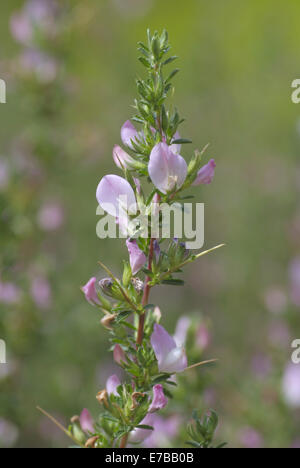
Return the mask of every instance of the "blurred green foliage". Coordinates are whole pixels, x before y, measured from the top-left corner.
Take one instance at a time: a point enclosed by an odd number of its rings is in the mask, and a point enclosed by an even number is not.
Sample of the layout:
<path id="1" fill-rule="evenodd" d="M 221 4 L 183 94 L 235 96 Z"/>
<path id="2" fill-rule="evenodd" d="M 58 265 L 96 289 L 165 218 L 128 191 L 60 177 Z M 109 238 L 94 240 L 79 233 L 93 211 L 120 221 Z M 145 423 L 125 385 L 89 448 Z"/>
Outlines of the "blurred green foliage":
<path id="1" fill-rule="evenodd" d="M 97 240 L 95 188 L 103 174 L 116 171 L 111 156 L 113 145 L 120 142 L 119 130 L 124 121 L 131 117 L 136 78 L 143 68 L 137 61 L 136 43 L 145 37 L 146 28 L 167 29 L 182 72 L 176 77 L 176 102 L 181 113 L 188 120 L 183 124 L 182 137 L 191 138 L 199 150 L 210 141 L 209 156 L 214 156 L 217 164 L 216 176 L 213 184 L 195 192 L 198 201 L 204 201 L 206 206 L 206 248 L 224 241 L 227 247 L 191 266 L 186 273 L 186 288 L 175 291 L 166 285 L 150 300 L 161 306 L 164 324 L 173 330 L 178 316 L 192 314 L 209 318 L 213 325 L 213 342 L 203 357 L 220 359 L 219 366 L 206 370 L 214 396 L 214 406 L 220 417 L 219 439 L 228 441 L 230 446 L 244 446 L 242 435 L 251 427 L 259 434 L 262 446 L 290 446 L 300 436 L 300 414 L 284 405 L 281 393 L 281 378 L 291 353 L 289 340 L 280 347 L 269 340 L 270 325 L 284 324 L 293 339 L 300 336 L 299 312 L 288 299 L 281 316 L 272 316 L 263 299 L 269 288 L 278 286 L 288 295 L 288 263 L 300 250 L 299 237 L 290 235 L 293 221 L 299 209 L 299 126 L 300 108 L 291 103 L 291 83 L 299 74 L 299 3 L 295 0 L 226 0 L 189 0 L 184 6 L 180 0 L 85 0 L 69 0 L 70 23 L 64 39 L 63 61 L 71 93 L 65 99 L 59 120 L 52 123 L 56 131 L 62 131 L 66 145 L 59 150 L 60 158 L 54 167 L 50 165 L 42 196 L 60 196 L 66 213 L 65 227 L 58 240 L 51 238 L 54 255 L 60 257 L 59 268 L 52 273 L 53 306 L 33 323 L 34 339 L 22 346 L 29 336 L 22 335 L 22 327 L 12 326 L 7 340 L 8 358 L 17 363 L 15 372 L 8 378 L 0 380 L 0 416 L 19 427 L 18 446 L 57 446 L 66 444 L 64 436 L 56 432 L 35 410 L 40 405 L 65 421 L 84 407 L 97 412 L 96 392 L 103 388 L 111 367 L 111 357 L 108 353 L 108 341 L 101 327 L 94 327 L 100 319 L 84 300 L 80 288 L 95 272 L 100 277 L 97 260 L 109 263 L 116 272 L 126 249 L 116 240 Z M 1 57 L 0 75 L 8 80 L 8 103 L 0 106 L 0 154 L 9 157 L 13 142 L 28 124 L 32 114 L 25 93 L 15 92 L 15 77 L 7 71 L 7 64 L 18 54 L 20 47 L 12 39 L 9 29 L 9 17 L 24 2 L 12 0 L 1 3 L 0 28 Z M 192 395 L 182 394 L 180 401 L 190 413 L 193 408 L 205 407 L 201 397 L 196 397 L 204 372 L 201 368 L 187 378 L 194 389 Z M 261 378 L 253 370 L 253 361 L 258 355 L 270 362 L 270 368 Z M 15 325 L 24 318 L 24 310 L 9 310 Z M 0 321 L 9 320 L 5 306 L 0 305 Z M 186 146 L 183 155 L 191 156 Z"/>

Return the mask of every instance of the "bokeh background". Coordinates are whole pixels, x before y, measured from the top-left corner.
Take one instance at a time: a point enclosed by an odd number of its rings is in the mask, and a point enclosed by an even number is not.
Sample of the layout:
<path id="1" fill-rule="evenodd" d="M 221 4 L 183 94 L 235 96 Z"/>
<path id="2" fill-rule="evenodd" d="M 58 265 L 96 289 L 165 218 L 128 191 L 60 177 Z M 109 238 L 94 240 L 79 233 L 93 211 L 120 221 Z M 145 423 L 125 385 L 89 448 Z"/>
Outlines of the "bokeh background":
<path id="1" fill-rule="evenodd" d="M 34 39 L 18 13 L 31 2 L 11 0 L 0 5 L 0 77 L 7 82 L 7 105 L 0 104 L 0 336 L 7 344 L 7 365 L 0 365 L 0 446 L 35 447 L 67 446 L 67 439 L 35 409 L 38 404 L 66 423 L 85 406 L 96 415 L 99 409 L 95 396 L 113 370 L 106 332 L 100 326 L 98 313 L 85 302 L 80 287 L 93 275 L 102 275 L 96 264 L 99 258 L 119 273 L 121 260 L 128 253 L 120 241 L 97 239 L 95 189 L 103 174 L 116 171 L 111 155 L 113 145 L 120 142 L 120 127 L 132 114 L 131 106 L 135 95 L 135 78 L 143 71 L 137 60 L 136 42 L 145 38 L 146 28 L 168 30 L 181 72 L 176 78 L 175 102 L 186 120 L 182 127 L 182 136 L 193 140 L 193 148 L 201 148 L 210 141 L 209 156 L 215 157 L 217 168 L 214 183 L 197 191 L 197 200 L 206 203 L 206 248 L 225 241 L 227 246 L 186 269 L 186 288 L 164 287 L 152 296 L 152 301 L 161 305 L 164 325 L 172 332 L 180 315 L 188 316 L 201 325 L 202 335 L 198 333 L 198 351 L 202 358 L 219 358 L 219 365 L 182 377 L 182 385 L 169 415 L 182 414 L 182 427 L 194 407 L 202 411 L 212 407 L 219 412 L 220 422 L 217 438 L 233 447 L 300 447 L 300 366 L 291 365 L 291 342 L 300 336 L 300 163 L 300 107 L 291 102 L 291 83 L 299 74 L 299 2 L 278 0 L 189 0 L 183 4 L 180 0 L 60 0 L 58 9 L 47 0 L 49 10 L 45 17 L 43 8 L 34 13 L 38 19 Z M 185 439 L 175 423 L 171 424 L 175 437 L 170 444 L 183 444 Z M 190 157 L 192 148 L 185 146 L 183 156 Z"/>

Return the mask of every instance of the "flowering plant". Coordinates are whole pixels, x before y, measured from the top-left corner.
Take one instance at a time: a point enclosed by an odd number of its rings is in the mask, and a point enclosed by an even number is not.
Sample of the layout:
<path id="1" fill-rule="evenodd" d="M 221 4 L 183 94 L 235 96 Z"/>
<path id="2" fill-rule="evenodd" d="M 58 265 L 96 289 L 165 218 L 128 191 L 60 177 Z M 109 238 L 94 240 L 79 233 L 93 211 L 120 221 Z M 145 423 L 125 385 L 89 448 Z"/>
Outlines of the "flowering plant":
<path id="1" fill-rule="evenodd" d="M 72 418 L 72 424 L 67 433 L 78 445 L 95 448 L 123 447 L 143 443 L 155 431 L 156 413 L 165 408 L 172 393 L 171 389 L 176 385 L 176 374 L 186 372 L 191 368 L 204 364 L 203 362 L 189 366 L 186 352 L 181 342 L 172 337 L 160 324 L 161 314 L 159 308 L 149 303 L 150 292 L 153 287 L 164 284 L 177 286 L 185 283 L 178 277 L 183 267 L 221 246 L 196 254 L 188 250 L 185 244 L 175 239 L 169 240 L 153 236 L 151 228 L 151 215 L 156 217 L 161 228 L 160 204 L 182 204 L 186 198 L 182 193 L 193 185 L 208 184 L 212 182 L 215 169 L 214 159 L 202 166 L 202 153 L 196 151 L 188 165 L 181 155 L 182 146 L 192 142 L 179 136 L 179 127 L 183 120 L 176 109 L 167 110 L 166 101 L 173 89 L 172 81 L 179 70 L 175 69 L 165 76 L 166 67 L 176 60 L 176 56 L 167 56 L 170 49 L 167 32 L 151 34 L 149 30 L 147 44 L 139 43 L 140 61 L 147 71 L 147 79 L 137 79 L 138 98 L 133 105 L 136 112 L 131 121 L 126 121 L 121 130 L 121 138 L 125 149 L 115 145 L 113 152 L 113 158 L 117 166 L 123 173 L 123 177 L 116 175 L 105 175 L 97 187 L 97 199 L 101 207 L 114 218 L 122 233 L 128 236 L 126 243 L 130 259 L 125 261 L 121 280 L 105 264 L 98 262 L 108 276 L 99 281 L 93 276 L 82 289 L 87 301 L 104 313 L 101 323 L 109 331 L 114 360 L 123 370 L 128 377 L 123 384 L 117 375 L 112 375 L 108 380 L 105 388 L 98 393 L 97 398 L 103 409 L 96 423 L 85 408 L 80 417 Z M 195 423 L 188 430 L 189 444 L 195 447 L 211 447 L 218 418 L 213 411 L 201 421 L 195 411 L 194 416 Z M 141 216 L 147 219 L 147 233 L 136 220 Z M 144 177 L 151 186 L 143 189 L 141 182 Z M 141 125 L 141 130 L 137 130 L 132 122 Z"/>

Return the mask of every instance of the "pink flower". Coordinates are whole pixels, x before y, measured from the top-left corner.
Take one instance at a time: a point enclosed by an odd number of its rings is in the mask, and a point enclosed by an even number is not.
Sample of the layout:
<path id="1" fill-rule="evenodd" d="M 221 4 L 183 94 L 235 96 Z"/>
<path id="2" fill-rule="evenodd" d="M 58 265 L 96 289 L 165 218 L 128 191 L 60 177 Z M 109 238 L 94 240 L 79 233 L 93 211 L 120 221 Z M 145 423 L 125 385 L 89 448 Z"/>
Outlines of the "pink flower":
<path id="1" fill-rule="evenodd" d="M 130 148 L 132 148 L 132 141 L 135 141 L 137 137 L 138 138 L 140 134 L 139 133 L 134 126 L 130 121 L 131 120 L 127 120 L 124 124 L 121 129 L 121 137 L 123 144 Z"/>
<path id="2" fill-rule="evenodd" d="M 87 409 L 83 409 L 83 410 L 80 416 L 80 424 L 83 431 L 86 432 L 94 433 L 94 425 L 92 417 L 90 413 Z"/>
<path id="3" fill-rule="evenodd" d="M 187 366 L 187 359 L 185 351 L 182 347 L 178 347 L 175 341 L 166 331 L 161 325 L 155 324 L 154 327 L 154 331 L 151 337 L 151 343 L 156 357 L 158 362 L 158 367 L 160 372 L 164 372 L 172 374 L 184 371 Z"/>
<path id="4" fill-rule="evenodd" d="M 82 290 L 84 294 L 87 301 L 92 305 L 101 305 L 101 303 L 98 297 L 95 285 L 96 285 L 97 279 L 94 277 L 92 277 L 87 283 L 86 285 L 82 287 Z"/>
<path id="5" fill-rule="evenodd" d="M 149 429 L 145 429 L 137 428 L 135 430 L 130 433 L 129 442 L 132 443 L 140 443 L 144 441 L 149 437 L 150 437 L 153 431 Z M 140 422 L 140 425 L 145 425 L 153 427 L 155 420 L 155 416 L 152 414 L 148 413 L 144 419 Z"/>
<path id="6" fill-rule="evenodd" d="M 283 378 L 282 387 L 284 399 L 289 406 L 293 408 L 300 408 L 300 365 L 291 363 L 286 367 Z"/>
<path id="7" fill-rule="evenodd" d="M 178 320 L 174 337 L 177 346 L 183 346 L 185 345 L 188 331 L 191 325 L 191 320 L 189 317 L 183 316 Z"/>
<path id="8" fill-rule="evenodd" d="M 261 434 L 258 432 L 253 428 L 249 427 L 246 427 L 241 430 L 240 435 L 240 440 L 242 444 L 245 448 L 261 448 L 263 445 L 263 440 Z"/>
<path id="9" fill-rule="evenodd" d="M 7 187 L 9 183 L 9 171 L 7 163 L 4 160 L 0 159 L 0 191 L 5 190 Z"/>
<path id="10" fill-rule="evenodd" d="M 130 184 L 123 178 L 116 175 L 106 175 L 100 182 L 98 186 L 96 195 L 98 202 L 104 211 L 117 218 L 122 217 L 127 213 L 134 215 L 137 209 L 136 204 L 136 200 L 134 192 Z"/>
<path id="11" fill-rule="evenodd" d="M 145 264 L 147 260 L 147 258 L 145 255 L 139 248 L 136 240 L 131 240 L 127 239 L 126 243 L 130 257 L 130 263 L 133 276 L 134 275 L 136 275 Z"/>
<path id="12" fill-rule="evenodd" d="M 116 344 L 114 348 L 113 354 L 114 360 L 117 364 L 121 365 L 123 363 L 121 362 L 126 362 L 126 357 L 124 352 L 122 348 L 119 344 Z"/>
<path id="13" fill-rule="evenodd" d="M 1 283 L 0 281 L 0 302 L 10 305 L 15 304 L 19 302 L 21 298 L 21 292 L 17 286 L 12 283 Z"/>
<path id="14" fill-rule="evenodd" d="M 18 63 L 21 73 L 27 75 L 34 75 L 34 78 L 39 82 L 43 84 L 47 84 L 52 82 L 56 79 L 59 69 L 58 62 L 50 56 L 35 49 L 26 49 L 22 54 L 19 59 Z"/>
<path id="15" fill-rule="evenodd" d="M 130 167 L 130 164 L 135 163 L 134 159 L 119 146 L 115 144 L 113 151 L 113 158 L 115 163 L 117 167 L 121 169 Z"/>
<path id="16" fill-rule="evenodd" d="M 106 388 L 108 395 L 114 394 L 112 395 L 118 396 L 117 388 L 121 385 L 121 383 L 117 375 L 113 374 L 115 375 L 110 376 L 107 381 L 106 384 Z"/>
<path id="17" fill-rule="evenodd" d="M 192 185 L 197 186 L 201 184 L 210 184 L 214 178 L 215 170 L 216 165 L 214 160 L 212 158 L 207 164 L 200 169 L 195 180 Z"/>
<path id="18" fill-rule="evenodd" d="M 151 153 L 148 168 L 149 175 L 155 187 L 165 194 L 181 187 L 186 179 L 187 173 L 187 165 L 184 159 L 180 155 L 173 153 L 169 146 L 165 143 L 158 143 L 153 149 Z"/>
<path id="19" fill-rule="evenodd" d="M 31 286 L 31 295 L 34 301 L 37 306 L 38 307 L 42 309 L 46 309 L 50 307 L 51 306 L 51 302 L 52 294 L 50 285 L 46 278 L 42 277 L 37 277 L 33 279 Z"/>
<path id="20" fill-rule="evenodd" d="M 31 41 L 33 35 L 32 26 L 29 21 L 27 17 L 21 12 L 17 12 L 19 13 L 14 13 L 11 18 L 10 25 L 11 32 L 15 40 L 16 40 L 21 43 L 26 44 Z"/>
<path id="21" fill-rule="evenodd" d="M 196 345 L 202 350 L 204 350 L 210 345 L 211 341 L 211 335 L 208 327 L 204 324 L 201 325 L 200 324 L 196 332 Z"/>
<path id="22" fill-rule="evenodd" d="M 149 408 L 149 413 L 153 413 L 162 409 L 167 405 L 168 401 L 164 394 L 162 385 L 158 384 L 153 387 L 153 399 Z"/>
<path id="23" fill-rule="evenodd" d="M 180 428 L 181 422 L 179 416 L 172 416 L 166 419 L 154 413 L 154 418 L 152 421 L 152 425 L 154 429 L 146 440 L 144 446 L 147 448 L 162 448 L 171 447 L 172 440 L 176 437 Z"/>
<path id="24" fill-rule="evenodd" d="M 296 257 L 292 262 L 289 269 L 289 273 L 291 286 L 291 299 L 293 303 L 297 306 L 300 306 L 300 257 Z"/>
<path id="25" fill-rule="evenodd" d="M 59 229 L 62 225 L 64 221 L 64 214 L 62 206 L 56 202 L 48 202 L 44 205 L 43 205 L 38 214 L 38 223 L 41 229 L 45 231 L 55 231 Z"/>

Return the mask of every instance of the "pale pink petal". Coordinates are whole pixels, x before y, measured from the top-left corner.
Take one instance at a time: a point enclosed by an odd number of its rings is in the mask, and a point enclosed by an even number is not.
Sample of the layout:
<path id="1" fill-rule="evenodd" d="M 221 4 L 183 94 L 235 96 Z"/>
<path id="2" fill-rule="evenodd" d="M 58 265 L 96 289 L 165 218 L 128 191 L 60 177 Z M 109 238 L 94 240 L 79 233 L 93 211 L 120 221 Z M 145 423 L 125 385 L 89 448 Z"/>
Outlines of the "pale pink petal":
<path id="1" fill-rule="evenodd" d="M 114 161 L 118 168 L 123 169 L 128 168 L 130 164 L 130 163 L 134 163 L 134 159 L 119 146 L 115 144 L 113 151 L 113 157 Z"/>
<path id="2" fill-rule="evenodd" d="M 88 432 L 93 433 L 94 431 L 94 425 L 93 420 L 90 413 L 87 409 L 83 409 L 83 410 L 80 416 L 80 423 L 81 427 L 84 432 Z"/>
<path id="3" fill-rule="evenodd" d="M 124 124 L 121 129 L 121 137 L 123 144 L 129 147 L 130 148 L 132 148 L 132 140 L 135 141 L 138 136 L 138 132 L 134 126 L 130 121 L 131 120 L 127 120 Z"/>
<path id="4" fill-rule="evenodd" d="M 95 284 L 96 286 L 97 279 L 94 277 L 92 277 L 87 283 L 86 285 L 82 287 L 82 290 L 84 294 L 86 299 L 89 303 L 93 305 L 97 304 L 100 305 L 101 303 L 99 299 L 97 294 Z"/>
<path id="5" fill-rule="evenodd" d="M 158 384 L 153 387 L 153 399 L 149 408 L 149 413 L 152 413 L 158 411 L 162 409 L 167 405 L 168 401 L 169 400 L 165 397 L 162 385 Z"/>
<path id="6" fill-rule="evenodd" d="M 147 258 L 145 255 L 139 248 L 136 240 L 131 240 L 127 239 L 126 243 L 130 257 L 130 263 L 133 276 L 134 275 L 136 275 L 141 269 L 145 264 L 147 260 Z"/>
<path id="7" fill-rule="evenodd" d="M 136 200 L 134 192 L 128 181 L 123 178 L 116 175 L 108 175 L 103 177 L 97 188 L 96 196 L 99 204 L 106 212 L 115 217 L 121 217 L 126 212 L 132 214 L 136 214 Z"/>
<path id="8" fill-rule="evenodd" d="M 212 181 L 214 177 L 216 164 L 214 160 L 212 158 L 208 163 L 199 170 L 196 180 L 194 181 L 192 185 L 196 186 L 202 184 L 210 184 Z"/>
<path id="9" fill-rule="evenodd" d="M 114 394 L 112 395 L 118 396 L 117 389 L 121 384 L 121 383 L 117 375 L 113 375 L 109 377 L 106 383 L 106 388 L 108 395 Z"/>
<path id="10" fill-rule="evenodd" d="M 179 155 L 172 152 L 166 143 L 158 143 L 153 149 L 151 153 L 148 168 L 149 175 L 153 183 L 161 192 L 165 194 L 177 188 L 178 190 L 183 184 L 187 175 L 187 165 L 184 159 Z"/>

